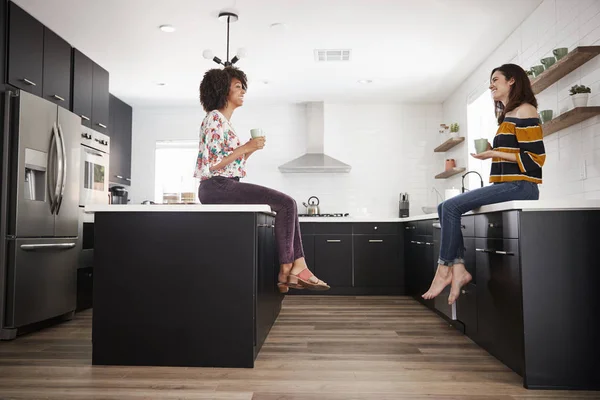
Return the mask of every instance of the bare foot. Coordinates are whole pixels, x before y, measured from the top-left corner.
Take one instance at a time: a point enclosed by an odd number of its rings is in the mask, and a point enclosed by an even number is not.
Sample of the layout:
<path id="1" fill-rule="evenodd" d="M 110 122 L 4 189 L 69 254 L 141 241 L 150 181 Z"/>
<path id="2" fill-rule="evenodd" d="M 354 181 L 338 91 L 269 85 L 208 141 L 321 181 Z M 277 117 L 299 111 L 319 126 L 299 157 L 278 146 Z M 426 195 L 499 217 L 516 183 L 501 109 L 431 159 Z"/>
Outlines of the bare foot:
<path id="1" fill-rule="evenodd" d="M 281 264 L 280 267 L 280 271 L 278 277 L 279 284 L 280 283 L 286 283 L 288 279 L 288 277 L 292 269 L 293 264 L 289 263 L 290 264 Z"/>
<path id="2" fill-rule="evenodd" d="M 453 272 L 451 267 L 439 264 L 434 278 L 430 287 L 428 291 L 421 296 L 425 299 L 432 299 L 440 294 L 444 289 L 448 285 L 453 281 Z"/>
<path id="3" fill-rule="evenodd" d="M 455 264 L 453 267 L 453 271 L 452 278 L 450 294 L 448 300 L 448 304 L 453 304 L 459 296 L 461 288 L 472 280 L 472 276 L 465 268 L 464 264 Z"/>

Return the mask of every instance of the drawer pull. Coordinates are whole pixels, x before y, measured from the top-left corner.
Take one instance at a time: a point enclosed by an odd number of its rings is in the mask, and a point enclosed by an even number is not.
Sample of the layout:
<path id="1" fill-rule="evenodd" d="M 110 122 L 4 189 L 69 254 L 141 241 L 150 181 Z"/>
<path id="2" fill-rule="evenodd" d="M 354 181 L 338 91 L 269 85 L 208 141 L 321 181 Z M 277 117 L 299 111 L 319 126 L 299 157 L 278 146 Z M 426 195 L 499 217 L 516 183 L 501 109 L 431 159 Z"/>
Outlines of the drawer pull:
<path id="1" fill-rule="evenodd" d="M 329 239 L 328 238 L 327 243 L 339 243 L 342 241 L 338 239 L 332 240 L 334 239 Z"/>
<path id="2" fill-rule="evenodd" d="M 384 240 L 378 239 L 379 240 L 371 239 L 370 238 L 369 243 L 382 243 L 383 241 Z"/>
<path id="3" fill-rule="evenodd" d="M 412 230 L 416 229 L 416 226 L 408 226 L 404 228 L 407 230 Z"/>
<path id="4" fill-rule="evenodd" d="M 274 225 L 270 224 L 259 224 L 256 226 L 261 227 L 274 228 Z"/>
<path id="5" fill-rule="evenodd" d="M 433 246 L 433 243 L 427 242 L 423 243 L 428 246 Z"/>
<path id="6" fill-rule="evenodd" d="M 22 81 L 27 84 L 31 86 L 37 86 L 36 83 L 26 78 L 23 78 Z"/>
<path id="7" fill-rule="evenodd" d="M 463 290 L 462 288 L 461 293 L 466 295 L 466 294 L 470 293 L 470 292 L 464 289 Z"/>
<path id="8" fill-rule="evenodd" d="M 417 244 L 417 242 L 415 241 L 410 241 L 411 244 Z"/>
<path id="9" fill-rule="evenodd" d="M 476 252 L 488 253 L 492 252 L 491 250 L 476 248 Z"/>
<path id="10" fill-rule="evenodd" d="M 514 253 L 503 251 L 495 251 L 495 253 L 501 255 L 505 255 L 514 256 Z"/>
<path id="11" fill-rule="evenodd" d="M 55 99 L 56 99 L 60 101 L 64 101 L 66 100 L 62 97 L 58 95 L 54 94 L 52 97 Z"/>
<path id="12" fill-rule="evenodd" d="M 81 118 L 87 121 L 90 121 L 90 118 L 82 114 L 83 115 L 80 115 Z"/>
<path id="13" fill-rule="evenodd" d="M 97 123 L 97 125 L 105 129 L 107 128 L 107 126 L 101 123 Z"/>
<path id="14" fill-rule="evenodd" d="M 417 241 L 416 244 L 421 245 L 426 243 Z"/>
<path id="15" fill-rule="evenodd" d="M 496 223 L 497 224 L 493 223 L 488 223 L 489 228 L 501 228 L 501 225 Z"/>

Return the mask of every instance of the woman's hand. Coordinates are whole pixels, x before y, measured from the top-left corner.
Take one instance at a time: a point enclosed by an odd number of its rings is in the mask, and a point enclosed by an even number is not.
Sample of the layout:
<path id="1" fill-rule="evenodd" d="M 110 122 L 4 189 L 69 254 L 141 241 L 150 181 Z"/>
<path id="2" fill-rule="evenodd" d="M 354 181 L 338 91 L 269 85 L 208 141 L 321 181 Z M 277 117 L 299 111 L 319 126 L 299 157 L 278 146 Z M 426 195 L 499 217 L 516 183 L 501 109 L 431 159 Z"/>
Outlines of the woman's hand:
<path id="1" fill-rule="evenodd" d="M 492 150 L 488 150 L 481 153 L 475 154 L 476 153 L 471 153 L 471 156 L 475 158 L 480 160 L 484 160 L 496 157 L 497 159 L 498 157 L 498 152 Z"/>
<path id="2" fill-rule="evenodd" d="M 253 152 L 264 148 L 266 140 L 265 137 L 259 137 L 257 138 L 252 138 L 244 145 L 248 152 L 252 153 Z"/>

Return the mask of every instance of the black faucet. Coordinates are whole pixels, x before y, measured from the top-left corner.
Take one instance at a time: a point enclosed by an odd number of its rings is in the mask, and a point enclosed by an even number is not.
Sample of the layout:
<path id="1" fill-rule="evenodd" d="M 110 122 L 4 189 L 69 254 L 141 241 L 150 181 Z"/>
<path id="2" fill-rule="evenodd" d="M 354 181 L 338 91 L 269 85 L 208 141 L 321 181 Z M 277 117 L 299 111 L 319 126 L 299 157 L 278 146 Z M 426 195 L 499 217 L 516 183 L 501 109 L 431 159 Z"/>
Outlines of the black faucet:
<path id="1" fill-rule="evenodd" d="M 464 178 L 468 175 L 472 173 L 474 173 L 478 175 L 480 179 L 481 185 L 482 188 L 484 186 L 482 176 L 476 171 L 470 171 L 462 175 L 462 184 L 461 182 L 462 187 L 461 189 L 461 193 L 465 193 L 466 190 L 464 184 Z"/>

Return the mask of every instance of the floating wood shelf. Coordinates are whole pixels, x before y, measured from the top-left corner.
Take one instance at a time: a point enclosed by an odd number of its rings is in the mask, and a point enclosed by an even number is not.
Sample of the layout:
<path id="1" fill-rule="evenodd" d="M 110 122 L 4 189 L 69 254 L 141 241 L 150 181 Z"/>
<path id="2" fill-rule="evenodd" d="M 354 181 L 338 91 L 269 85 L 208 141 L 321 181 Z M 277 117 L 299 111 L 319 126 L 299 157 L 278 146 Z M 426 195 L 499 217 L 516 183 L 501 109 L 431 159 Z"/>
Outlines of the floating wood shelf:
<path id="1" fill-rule="evenodd" d="M 544 136 L 547 136 L 561 130 L 595 116 L 600 115 L 600 106 L 595 106 L 591 107 L 578 107 L 566 112 L 551 120 L 543 124 L 542 128 Z"/>
<path id="2" fill-rule="evenodd" d="M 534 94 L 538 94 L 577 68 L 590 60 L 600 54 L 600 46 L 580 46 L 571 51 L 565 56 L 535 78 L 531 82 L 532 87 Z"/>
<path id="3" fill-rule="evenodd" d="M 453 169 L 446 171 L 435 176 L 435 179 L 446 179 L 450 177 L 461 173 L 467 170 L 465 169 L 467 168 L 453 168 Z"/>
<path id="4" fill-rule="evenodd" d="M 434 152 L 445 152 L 449 150 L 459 144 L 463 142 L 465 139 L 464 137 L 451 137 L 446 141 L 435 149 Z"/>

